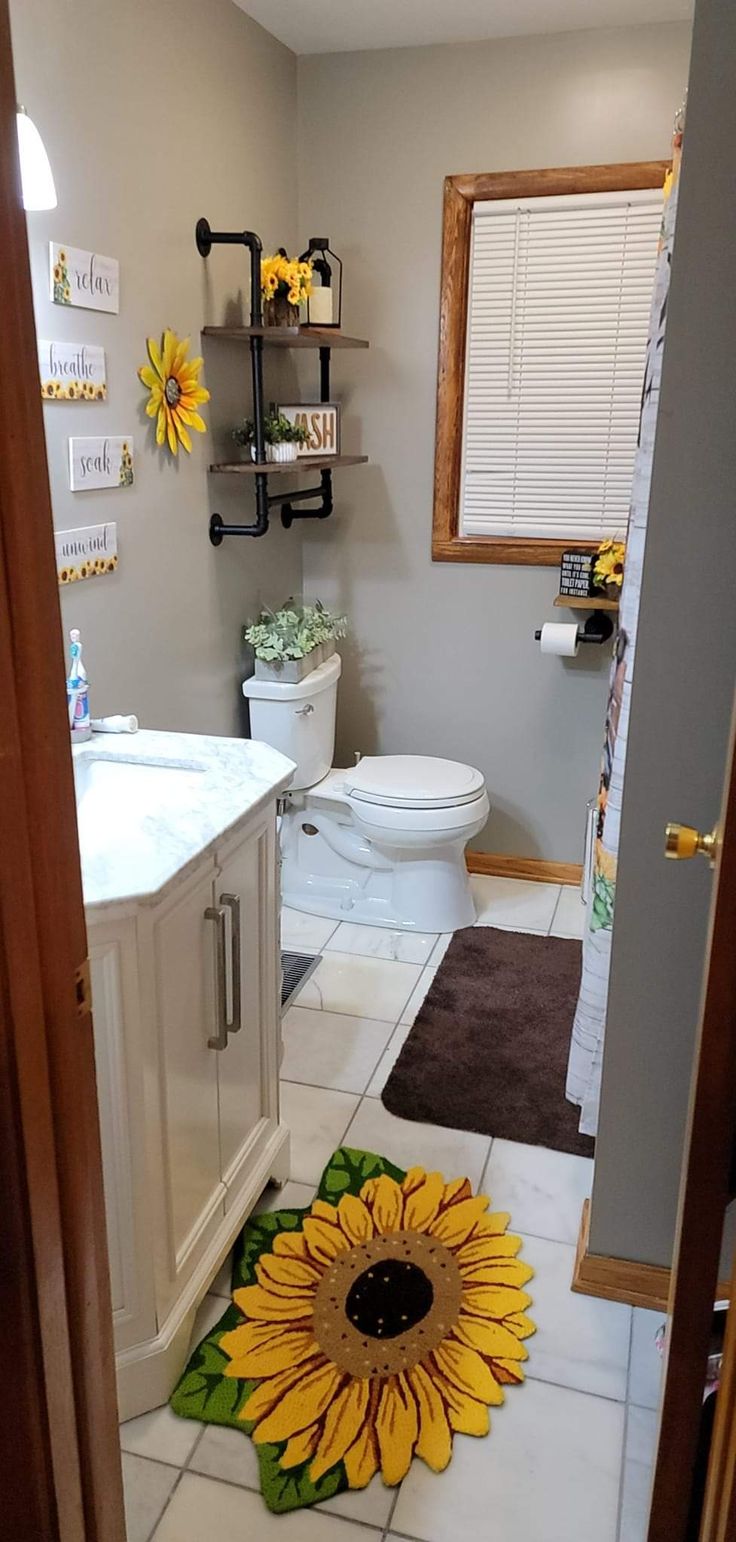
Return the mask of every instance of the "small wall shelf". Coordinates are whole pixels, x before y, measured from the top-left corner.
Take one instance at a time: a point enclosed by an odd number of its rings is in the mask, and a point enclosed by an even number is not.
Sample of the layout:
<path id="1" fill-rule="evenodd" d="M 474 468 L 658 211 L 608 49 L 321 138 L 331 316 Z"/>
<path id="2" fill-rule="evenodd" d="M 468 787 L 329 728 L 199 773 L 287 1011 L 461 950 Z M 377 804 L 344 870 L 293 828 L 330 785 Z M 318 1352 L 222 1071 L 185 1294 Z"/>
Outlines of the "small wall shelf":
<path id="1" fill-rule="evenodd" d="M 615 612 L 619 610 L 619 602 L 598 596 L 571 596 L 558 594 L 553 603 L 555 607 L 574 609 L 595 610 Z"/>
<path id="2" fill-rule="evenodd" d="M 251 359 L 255 460 L 212 464 L 210 473 L 244 476 L 253 478 L 257 518 L 249 524 L 225 524 L 218 513 L 211 514 L 209 532 L 211 544 L 219 546 L 226 535 L 260 537 L 268 531 L 270 508 L 280 504 L 282 525 L 288 529 L 296 519 L 327 518 L 333 511 L 332 472 L 335 467 L 348 467 L 365 463 L 369 457 L 345 455 L 304 457 L 292 462 L 268 462 L 265 458 L 263 375 L 263 347 L 319 350 L 320 402 L 330 403 L 330 363 L 332 349 L 366 349 L 369 345 L 366 340 L 346 336 L 338 328 L 313 326 L 265 327 L 262 320 L 261 297 L 261 265 L 262 243 L 255 231 L 213 232 L 204 217 L 197 222 L 195 234 L 197 248 L 203 258 L 208 258 L 214 244 L 241 244 L 250 251 L 251 289 L 251 320 L 249 326 L 205 326 L 201 336 L 248 345 Z M 319 485 L 284 493 L 268 494 L 268 479 L 272 474 L 297 473 L 310 470 L 319 473 Z M 295 504 L 316 503 L 314 507 L 296 509 Z"/>
<path id="3" fill-rule="evenodd" d="M 281 463 L 244 461 L 240 462 L 212 464 L 209 468 L 209 472 L 242 475 L 251 475 L 260 473 L 271 474 L 307 472 L 311 470 L 329 470 L 336 466 L 343 467 L 367 463 L 368 456 L 333 455 L 331 456 L 312 456 L 299 458 L 295 461 Z"/>

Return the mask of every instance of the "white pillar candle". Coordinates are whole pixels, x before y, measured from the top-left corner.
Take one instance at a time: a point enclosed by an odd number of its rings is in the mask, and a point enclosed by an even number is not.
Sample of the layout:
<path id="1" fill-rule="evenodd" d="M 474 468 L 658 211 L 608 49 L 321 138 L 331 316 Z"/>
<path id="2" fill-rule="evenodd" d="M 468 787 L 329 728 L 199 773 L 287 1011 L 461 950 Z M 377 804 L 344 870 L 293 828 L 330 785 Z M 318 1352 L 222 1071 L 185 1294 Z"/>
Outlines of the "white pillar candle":
<path id="1" fill-rule="evenodd" d="M 319 325 L 330 325 L 333 319 L 332 306 L 332 288 L 324 286 L 315 286 L 309 299 L 309 318 L 310 324 Z"/>

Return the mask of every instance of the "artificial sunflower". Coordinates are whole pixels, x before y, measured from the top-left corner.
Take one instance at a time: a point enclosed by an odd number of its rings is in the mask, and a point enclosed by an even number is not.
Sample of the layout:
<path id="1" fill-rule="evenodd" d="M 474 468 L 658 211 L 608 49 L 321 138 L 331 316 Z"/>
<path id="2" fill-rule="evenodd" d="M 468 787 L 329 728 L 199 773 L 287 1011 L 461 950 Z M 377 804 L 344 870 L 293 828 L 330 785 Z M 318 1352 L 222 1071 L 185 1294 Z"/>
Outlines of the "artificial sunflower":
<path id="1" fill-rule="evenodd" d="M 536 1330 L 525 1312 L 531 1299 L 522 1288 L 534 1272 L 516 1258 L 522 1239 L 507 1234 L 508 1214 L 488 1214 L 489 1198 L 473 1195 L 467 1178 L 446 1183 L 441 1174 L 415 1167 L 395 1178 L 385 1171 L 332 1204 L 318 1197 L 296 1230 L 280 1230 L 255 1262 L 255 1282 L 233 1292 L 234 1303 L 246 1320 L 218 1338 L 218 1350 L 227 1356 L 223 1376 L 256 1383 L 237 1412 L 259 1447 L 277 1447 L 281 1474 L 302 1468 L 314 1486 L 340 1465 L 344 1486 L 362 1489 L 379 1469 L 387 1485 L 401 1482 L 415 1454 L 438 1473 L 450 1462 L 454 1432 L 483 1437 L 489 1430 L 489 1408 L 504 1402 L 504 1385 L 523 1382 L 524 1340 Z"/>
<path id="2" fill-rule="evenodd" d="M 203 361 L 201 357 L 187 359 L 190 342 L 189 338 L 180 339 L 172 330 L 165 329 L 159 346 L 153 337 L 146 340 L 151 365 L 142 365 L 138 371 L 139 379 L 149 388 L 150 396 L 146 408 L 147 416 L 157 419 L 156 441 L 160 447 L 166 442 L 171 453 L 177 455 L 179 441 L 187 452 L 191 452 L 191 440 L 188 429 L 193 428 L 199 432 L 206 432 L 206 426 L 196 408 L 211 398 L 208 390 L 197 383 Z"/>

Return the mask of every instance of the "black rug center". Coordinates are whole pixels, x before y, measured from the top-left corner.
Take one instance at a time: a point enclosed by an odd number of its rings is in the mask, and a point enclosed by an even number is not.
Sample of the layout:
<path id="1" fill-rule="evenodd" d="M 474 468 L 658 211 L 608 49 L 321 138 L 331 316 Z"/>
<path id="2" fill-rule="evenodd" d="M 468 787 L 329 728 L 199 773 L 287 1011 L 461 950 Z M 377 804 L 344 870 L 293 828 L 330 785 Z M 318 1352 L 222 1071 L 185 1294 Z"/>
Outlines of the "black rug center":
<path id="1" fill-rule="evenodd" d="M 422 1269 L 413 1263 L 389 1259 L 374 1264 L 358 1276 L 348 1292 L 345 1309 L 350 1322 L 356 1326 L 359 1332 L 369 1337 L 389 1339 L 408 1331 L 424 1319 L 431 1309 L 434 1295 L 432 1284 Z"/>

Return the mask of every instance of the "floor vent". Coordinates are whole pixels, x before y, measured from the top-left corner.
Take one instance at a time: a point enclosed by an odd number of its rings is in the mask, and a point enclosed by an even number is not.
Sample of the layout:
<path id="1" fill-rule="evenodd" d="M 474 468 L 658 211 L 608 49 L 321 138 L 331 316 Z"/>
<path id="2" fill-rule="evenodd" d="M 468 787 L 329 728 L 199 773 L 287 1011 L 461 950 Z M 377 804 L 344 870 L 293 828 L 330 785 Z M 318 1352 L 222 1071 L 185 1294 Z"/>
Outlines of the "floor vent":
<path id="1" fill-rule="evenodd" d="M 282 1013 L 286 1011 L 295 994 L 320 962 L 321 954 L 309 954 L 287 951 L 281 952 L 282 977 L 281 1003 Z"/>

